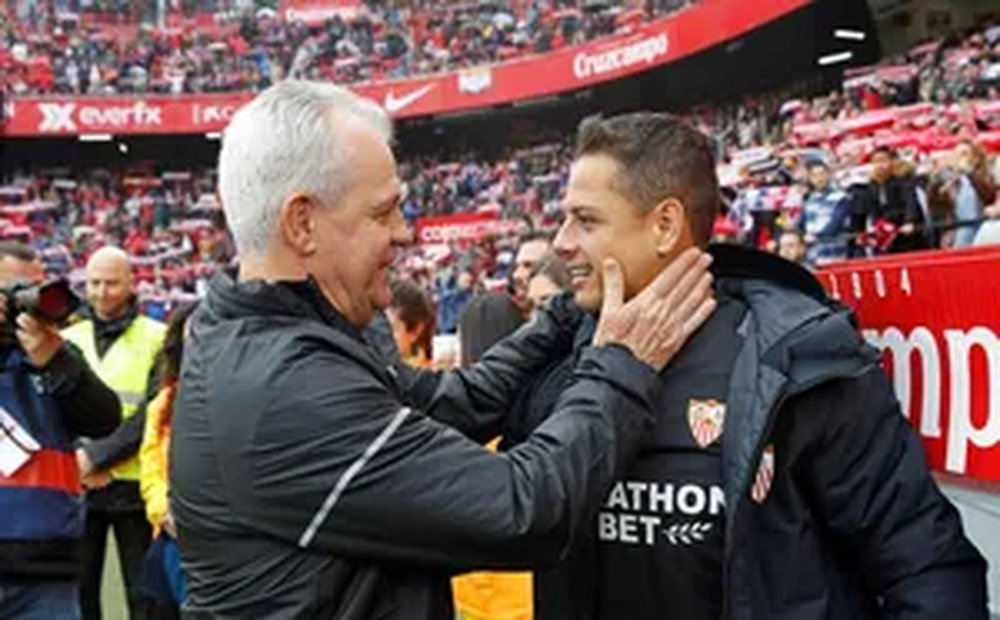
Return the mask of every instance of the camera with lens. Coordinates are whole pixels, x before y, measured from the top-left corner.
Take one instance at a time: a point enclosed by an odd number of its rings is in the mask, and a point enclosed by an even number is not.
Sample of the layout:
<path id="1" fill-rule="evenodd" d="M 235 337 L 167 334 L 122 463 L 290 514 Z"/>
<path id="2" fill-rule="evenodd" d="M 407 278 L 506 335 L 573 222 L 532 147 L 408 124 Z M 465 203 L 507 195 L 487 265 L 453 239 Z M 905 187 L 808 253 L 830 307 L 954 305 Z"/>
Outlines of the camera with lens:
<path id="1" fill-rule="evenodd" d="M 39 284 L 28 284 L 20 283 L 5 287 L 0 287 L 0 293 L 6 298 L 6 321 L 0 328 L 0 344 L 7 345 L 17 341 L 14 335 L 16 331 L 16 317 L 24 312 L 49 322 L 57 324 L 62 323 L 80 307 L 81 301 L 71 288 L 67 279 L 56 279 Z"/>

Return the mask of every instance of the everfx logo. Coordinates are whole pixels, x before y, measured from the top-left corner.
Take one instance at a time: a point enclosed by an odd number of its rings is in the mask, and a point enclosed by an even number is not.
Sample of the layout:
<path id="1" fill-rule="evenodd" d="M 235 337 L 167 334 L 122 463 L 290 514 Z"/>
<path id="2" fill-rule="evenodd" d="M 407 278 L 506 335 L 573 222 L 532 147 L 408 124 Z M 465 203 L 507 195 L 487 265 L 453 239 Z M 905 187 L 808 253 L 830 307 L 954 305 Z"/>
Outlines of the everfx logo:
<path id="1" fill-rule="evenodd" d="M 65 104 L 43 103 L 39 103 L 39 109 L 43 116 L 39 126 L 39 131 L 45 132 L 74 131 L 77 127 L 71 116 L 76 108 L 76 104 L 72 103 Z"/>
<path id="2" fill-rule="evenodd" d="M 142 101 L 127 106 L 103 105 L 78 106 L 74 103 L 59 104 L 55 103 L 40 103 L 39 108 L 43 117 L 39 125 L 39 131 L 51 133 L 58 132 L 70 132 L 80 130 L 134 129 L 137 127 L 162 126 L 162 107 L 151 106 Z"/>

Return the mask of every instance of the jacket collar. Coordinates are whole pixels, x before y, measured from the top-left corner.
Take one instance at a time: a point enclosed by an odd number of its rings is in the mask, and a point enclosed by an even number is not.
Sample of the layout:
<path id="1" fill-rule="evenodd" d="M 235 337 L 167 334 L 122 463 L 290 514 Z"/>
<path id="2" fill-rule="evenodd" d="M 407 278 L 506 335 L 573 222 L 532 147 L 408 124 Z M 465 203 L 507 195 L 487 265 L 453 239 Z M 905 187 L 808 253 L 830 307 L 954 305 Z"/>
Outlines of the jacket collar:
<path id="1" fill-rule="evenodd" d="M 709 248 L 714 258 L 713 271 L 718 283 L 726 292 L 746 303 L 750 311 L 743 331 L 754 334 L 759 362 L 784 376 L 796 392 L 829 378 L 853 374 L 877 361 L 877 355 L 863 343 L 853 315 L 847 308 L 830 299 L 814 276 L 806 269 L 770 254 L 742 247 L 719 244 Z"/>
<path id="2" fill-rule="evenodd" d="M 224 273 L 218 272 L 209 280 L 209 294 L 204 301 L 213 313 L 223 318 L 259 317 L 264 316 L 305 318 L 320 322 L 364 343 L 362 332 L 351 324 L 329 303 L 312 277 L 296 281 L 265 281 L 261 280 L 239 281 Z"/>
<path id="3" fill-rule="evenodd" d="M 105 321 L 99 318 L 96 313 L 90 305 L 86 306 L 84 313 L 85 317 L 91 320 L 94 326 L 95 337 L 101 340 L 115 340 L 124 333 L 139 315 L 138 299 L 133 295 L 128 302 L 127 307 L 123 315 L 115 319 Z"/>
<path id="4" fill-rule="evenodd" d="M 878 363 L 879 355 L 862 340 L 850 311 L 826 297 L 816 279 L 803 269 L 779 258 L 743 248 L 714 247 L 718 284 L 748 305 L 747 317 L 740 329 L 747 337 L 735 361 L 727 401 L 726 430 L 723 436 L 724 485 L 727 504 L 726 557 L 734 546 L 740 544 L 739 516 L 747 501 L 748 490 L 775 421 L 787 399 L 830 380 L 860 375 Z"/>

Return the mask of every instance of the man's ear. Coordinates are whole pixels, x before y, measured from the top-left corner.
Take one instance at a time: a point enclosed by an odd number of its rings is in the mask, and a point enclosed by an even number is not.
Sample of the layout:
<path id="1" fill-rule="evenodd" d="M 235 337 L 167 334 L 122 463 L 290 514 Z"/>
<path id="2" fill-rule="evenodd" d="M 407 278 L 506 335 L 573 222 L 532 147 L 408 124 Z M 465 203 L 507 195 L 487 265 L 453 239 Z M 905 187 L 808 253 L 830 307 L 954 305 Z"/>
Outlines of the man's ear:
<path id="1" fill-rule="evenodd" d="M 683 204 L 677 199 L 672 197 L 664 200 L 657 204 L 649 214 L 652 219 L 653 230 L 657 253 L 662 256 L 672 255 L 680 245 L 690 236 L 689 225 Z"/>
<path id="2" fill-rule="evenodd" d="M 310 256 L 316 252 L 316 242 L 314 232 L 314 214 L 319 205 L 313 196 L 301 193 L 296 193 L 286 199 L 281 206 L 279 214 L 279 227 L 285 244 L 301 256 Z"/>

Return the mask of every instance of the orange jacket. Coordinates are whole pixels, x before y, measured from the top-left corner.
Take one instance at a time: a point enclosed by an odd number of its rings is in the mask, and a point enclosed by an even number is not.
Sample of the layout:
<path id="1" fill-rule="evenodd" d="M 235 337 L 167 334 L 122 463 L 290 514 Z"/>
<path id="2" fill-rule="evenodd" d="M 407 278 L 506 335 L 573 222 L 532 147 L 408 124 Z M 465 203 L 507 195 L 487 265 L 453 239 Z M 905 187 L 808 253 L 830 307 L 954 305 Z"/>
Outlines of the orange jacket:
<path id="1" fill-rule="evenodd" d="M 458 620 L 532 620 L 533 591 L 531 573 L 485 572 L 476 572 L 453 578 L 452 586 Z M 487 447 L 495 452 L 499 441 L 495 441 Z"/>

